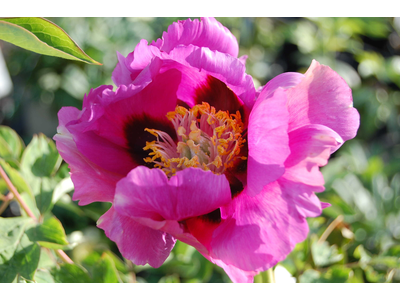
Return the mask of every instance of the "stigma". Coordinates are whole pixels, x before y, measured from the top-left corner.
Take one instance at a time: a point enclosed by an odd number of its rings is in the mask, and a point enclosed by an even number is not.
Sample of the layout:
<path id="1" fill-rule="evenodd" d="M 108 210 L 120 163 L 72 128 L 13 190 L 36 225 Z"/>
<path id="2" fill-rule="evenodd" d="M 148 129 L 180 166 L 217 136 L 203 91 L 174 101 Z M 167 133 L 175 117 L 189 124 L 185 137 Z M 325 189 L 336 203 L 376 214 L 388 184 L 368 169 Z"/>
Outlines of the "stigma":
<path id="1" fill-rule="evenodd" d="M 216 174 L 222 174 L 234 166 L 238 161 L 248 159 L 240 155 L 241 149 L 246 141 L 242 136 L 244 127 L 239 110 L 234 115 L 226 111 L 217 111 L 207 103 L 204 102 L 189 109 L 177 105 L 174 111 L 167 113 L 167 117 L 172 123 L 177 134 L 177 143 L 165 132 L 158 130 L 147 128 L 145 130 L 154 135 L 157 139 L 146 143 L 144 150 L 151 150 L 148 157 L 143 160 L 148 163 L 153 163 L 155 167 L 162 169 L 169 177 L 173 176 L 178 171 L 189 167 L 200 168 L 207 171 L 209 170 Z"/>

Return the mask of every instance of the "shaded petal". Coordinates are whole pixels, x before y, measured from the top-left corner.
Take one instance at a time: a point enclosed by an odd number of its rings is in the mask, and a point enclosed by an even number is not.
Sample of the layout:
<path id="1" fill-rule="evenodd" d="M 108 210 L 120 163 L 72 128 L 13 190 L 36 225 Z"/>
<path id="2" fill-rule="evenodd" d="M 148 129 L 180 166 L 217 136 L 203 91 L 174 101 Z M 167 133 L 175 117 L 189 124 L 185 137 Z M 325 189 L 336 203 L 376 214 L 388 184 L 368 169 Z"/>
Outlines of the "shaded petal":
<path id="1" fill-rule="evenodd" d="M 161 65 L 154 61 L 155 66 L 148 69 L 152 81 L 141 87 L 133 85 L 119 87 L 116 92 L 107 89 L 100 95 L 95 94 L 97 101 L 93 100 L 90 106 L 91 114 L 97 116 L 88 118 L 86 122 L 81 120 L 67 126 L 73 132 L 75 141 L 79 150 L 92 161 L 103 168 L 120 174 L 124 176 L 136 166 L 145 164 L 143 159 L 149 155 L 143 149 L 146 145 L 146 141 L 150 142 L 157 138 L 143 129 L 147 128 L 161 130 L 168 133 L 174 139 L 175 133 L 173 125 L 166 117 L 167 112 L 174 110 L 177 103 L 177 97 L 176 93 L 181 80 L 181 73 L 175 69 L 167 70 L 161 74 L 157 73 Z M 93 98 L 90 92 L 87 98 Z"/>
<path id="2" fill-rule="evenodd" d="M 64 160 L 68 163 L 71 172 L 71 178 L 74 184 L 75 189 L 74 191 L 73 200 L 80 200 L 79 205 L 86 205 L 95 201 L 106 202 L 112 202 L 114 197 L 116 183 L 122 178 L 122 176 L 106 170 L 87 159 L 77 148 L 73 136 L 66 127 L 66 124 L 77 119 L 81 115 L 81 111 L 73 107 L 63 107 L 58 114 L 59 121 L 60 123 L 57 129 L 58 133 L 54 137 L 57 148 Z"/>
<path id="3" fill-rule="evenodd" d="M 134 51 L 128 54 L 126 58 L 117 52 L 118 57 L 118 61 L 119 61 L 112 74 L 112 80 L 117 86 L 122 85 L 128 85 L 134 81 L 138 76 L 151 62 L 154 57 L 160 56 L 160 52 L 159 48 L 148 44 L 146 40 L 142 39 L 136 46 Z"/>
<path id="4" fill-rule="evenodd" d="M 296 86 L 288 90 L 288 108 L 290 116 L 289 131 L 293 130 L 302 126 L 310 124 L 319 124 L 324 125 L 332 129 L 340 135 L 344 141 L 353 138 L 356 134 L 359 124 L 359 115 L 357 111 L 353 106 L 351 90 L 344 80 L 328 66 L 320 65 L 317 61 L 313 60 L 311 65 L 307 71 L 303 80 Z"/>
<path id="5" fill-rule="evenodd" d="M 234 283 L 252 283 L 254 280 L 254 276 L 256 276 L 258 272 L 250 271 L 245 271 L 238 268 L 234 266 L 225 264 L 223 261 L 216 259 L 207 258 L 219 266 L 222 267 L 227 274 Z"/>
<path id="6" fill-rule="evenodd" d="M 122 86 L 113 94 L 109 96 L 115 100 L 108 105 L 103 114 L 96 122 L 92 122 L 90 129 L 96 131 L 96 134 L 107 139 L 120 146 L 125 147 L 129 146 L 125 128 L 132 120 L 138 117 L 141 118 L 145 115 L 160 122 L 169 122 L 165 115 L 176 108 L 177 100 L 177 91 L 181 81 L 181 73 L 177 70 L 173 69 L 163 70 L 163 73 L 152 74 L 152 81 L 142 89 L 135 90 L 133 84 L 128 87 Z M 144 135 L 143 128 L 140 128 Z"/>
<path id="7" fill-rule="evenodd" d="M 78 150 L 87 158 L 92 162 L 108 171 L 118 174 L 123 177 L 133 168 L 137 165 L 132 159 L 127 149 L 119 146 L 97 135 L 93 132 L 83 132 L 78 128 L 74 128 L 74 126 L 69 126 L 68 128 L 72 134 Z"/>
<path id="8" fill-rule="evenodd" d="M 245 65 L 248 58 L 248 56 L 246 55 L 242 55 L 242 56 L 238 58 L 240 62 L 244 65 Z"/>
<path id="9" fill-rule="evenodd" d="M 153 267 L 156 268 L 160 267 L 168 256 L 175 244 L 176 240 L 170 234 L 144 226 L 130 218 L 117 213 L 112 206 L 98 221 L 97 226 L 105 231 L 106 236 L 117 244 L 119 250 L 124 257 L 130 260 L 135 264 L 140 265 L 144 265 L 147 263 Z"/>
<path id="10" fill-rule="evenodd" d="M 231 198 L 229 184 L 224 175 L 215 175 L 210 171 L 206 171 L 196 168 L 190 168 L 177 172 L 176 175 L 168 179 L 164 172 L 159 169 L 150 169 L 140 166 L 130 172 L 127 177 L 118 182 L 116 190 L 115 202 L 115 208 L 119 213 L 132 218 L 149 218 L 157 221 L 166 220 L 181 220 L 210 213 L 221 206 L 230 202 Z"/>
<path id="11" fill-rule="evenodd" d="M 246 106 L 243 100 L 235 91 L 243 91 L 247 84 L 245 80 L 233 83 L 240 85 L 236 86 L 234 85 L 228 80 L 220 75 L 209 72 L 203 69 L 200 70 L 188 64 L 182 64 L 176 61 L 168 60 L 164 60 L 160 69 L 161 73 L 172 70 L 179 71 L 181 75 L 181 79 L 176 94 L 178 99 L 188 107 L 190 107 L 203 102 L 207 102 L 218 110 L 227 110 L 233 113 L 240 112 L 243 119 L 246 119 L 250 108 Z M 252 89 L 254 93 L 254 86 L 251 85 L 253 89 L 249 88 L 248 93 L 250 96 Z"/>
<path id="12" fill-rule="evenodd" d="M 171 51 L 170 56 L 171 58 L 176 60 L 189 66 L 194 67 L 222 81 L 243 101 L 249 110 L 254 105 L 255 91 L 254 84 L 250 75 L 245 73 L 245 67 L 242 62 L 238 59 L 229 55 L 217 51 L 213 51 L 207 48 L 202 48 L 191 46 L 186 47 L 178 47 Z"/>
<path id="13" fill-rule="evenodd" d="M 291 154 L 285 162 L 286 171 L 284 177 L 292 181 L 299 182 L 310 185 L 321 186 L 325 183 L 322 174 L 319 170 L 319 167 L 326 165 L 330 156 L 343 142 L 342 138 L 338 134 L 328 127 L 321 125 L 307 125 L 292 131 L 289 133 L 289 137 Z"/>
<path id="14" fill-rule="evenodd" d="M 290 199 L 290 203 L 294 206 L 300 215 L 305 218 L 308 217 L 315 217 L 319 216 L 322 212 L 323 207 L 319 199 L 315 194 L 315 192 L 323 192 L 325 187 L 321 186 L 312 186 L 301 183 L 288 180 L 284 177 L 279 179 L 279 183 L 282 189 L 284 197 L 287 199 Z"/>
<path id="15" fill-rule="evenodd" d="M 290 153 L 288 133 L 287 134 L 289 116 L 286 106 L 286 95 L 284 90 L 280 88 L 265 98 L 263 91 L 260 95 L 249 117 L 248 142 L 248 148 L 249 150 L 247 168 L 247 186 L 249 195 L 254 195 L 260 192 L 265 185 L 277 179 L 283 175 L 285 171 L 284 162 Z"/>
<path id="16" fill-rule="evenodd" d="M 321 202 L 321 208 L 324 209 L 331 206 L 331 204 L 329 204 L 331 203 Z"/>
<path id="17" fill-rule="evenodd" d="M 238 53 L 238 44 L 234 35 L 225 27 L 214 18 L 201 18 L 201 21 L 197 20 L 189 20 L 175 22 L 168 27 L 168 31 L 163 33 L 163 37 L 162 41 L 153 42 L 152 45 L 159 45 L 161 50 L 168 53 L 173 49 L 179 45 L 194 45 L 200 47 L 207 47 L 212 50 L 216 50 L 237 57 Z"/>
<path id="18" fill-rule="evenodd" d="M 303 74 L 295 72 L 286 72 L 277 76 L 272 79 L 263 87 L 262 88 L 262 92 L 264 97 L 268 97 L 270 94 L 274 93 L 275 89 L 282 88 L 286 90 L 297 85 L 302 81 L 305 76 Z"/>
<path id="19" fill-rule="evenodd" d="M 306 238 L 308 231 L 308 226 L 306 220 L 297 211 L 295 206 L 283 190 L 279 183 L 275 181 L 266 186 L 261 193 L 251 198 L 246 192 L 246 190 L 237 196 L 229 206 L 221 209 L 222 218 L 226 220 L 214 231 L 213 240 L 211 244 L 212 250 L 211 256 L 221 260 L 226 264 L 234 266 L 242 270 L 259 272 L 270 268 L 283 259 L 292 251 L 296 244 L 302 241 Z"/>
<path id="20" fill-rule="evenodd" d="M 132 72 L 131 68 L 129 68 L 129 61 L 131 61 L 133 56 L 133 52 L 129 54 L 126 58 L 121 54 L 117 51 L 117 54 L 118 62 L 112 73 L 112 80 L 115 84 L 116 86 L 125 85 L 129 85 L 132 81 L 132 80 L 131 76 Z"/>

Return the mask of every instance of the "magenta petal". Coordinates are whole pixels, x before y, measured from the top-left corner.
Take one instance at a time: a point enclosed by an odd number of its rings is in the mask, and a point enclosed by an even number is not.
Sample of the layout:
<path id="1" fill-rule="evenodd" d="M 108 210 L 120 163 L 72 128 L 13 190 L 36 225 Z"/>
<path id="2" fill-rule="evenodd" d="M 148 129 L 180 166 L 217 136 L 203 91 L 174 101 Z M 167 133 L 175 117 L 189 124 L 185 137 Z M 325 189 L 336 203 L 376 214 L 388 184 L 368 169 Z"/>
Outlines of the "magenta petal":
<path id="1" fill-rule="evenodd" d="M 116 92 L 112 92 L 104 97 L 110 98 L 106 106 L 104 106 L 102 115 L 98 119 L 91 122 L 90 129 L 94 131 L 97 135 L 104 138 L 121 147 L 128 147 L 129 137 L 126 136 L 126 128 L 134 119 L 141 118 L 145 115 L 160 122 L 169 122 L 166 117 L 167 112 L 174 111 L 177 103 L 177 91 L 180 85 L 182 75 L 178 70 L 172 69 L 167 70 L 160 74 L 158 73 L 160 65 L 148 72 L 158 72 L 155 74 L 151 74 L 151 81 L 143 87 L 139 87 L 134 85 L 127 86 L 120 86 Z M 145 128 L 139 128 L 143 132 Z"/>
<path id="2" fill-rule="evenodd" d="M 183 58 L 181 52 L 190 53 L 183 59 L 192 67 L 194 67 L 218 79 L 227 84 L 227 85 L 244 103 L 250 110 L 254 103 L 255 93 L 254 84 L 251 77 L 245 73 L 245 67 L 242 62 L 238 59 L 226 54 L 211 50 L 207 48 L 192 47 L 186 47 L 191 49 L 191 51 L 185 50 L 181 47 L 175 49 L 171 52 L 170 56 L 182 60 Z"/>
<path id="3" fill-rule="evenodd" d="M 231 195 L 228 181 L 224 175 L 216 175 L 209 171 L 205 171 L 195 168 L 190 168 L 177 172 L 176 175 L 168 179 L 164 172 L 159 169 L 150 169 L 140 166 L 130 172 L 127 177 L 118 182 L 116 190 L 115 203 L 115 208 L 119 213 L 132 218 L 149 218 L 156 221 L 167 220 L 183 220 L 192 217 L 203 215 L 209 213 L 231 201 Z"/>
<path id="4" fill-rule="evenodd" d="M 132 82 L 131 75 L 132 70 L 129 68 L 128 63 L 129 59 L 132 55 L 132 53 L 127 56 L 127 58 L 126 58 L 121 54 L 117 51 L 118 62 L 112 74 L 112 80 L 115 84 L 117 86 L 124 85 L 128 85 Z"/>
<path id="5" fill-rule="evenodd" d="M 306 220 L 297 211 L 296 207 L 288 197 L 284 193 L 283 189 L 278 182 L 273 182 L 266 186 L 263 191 L 254 197 L 247 196 L 246 189 L 233 200 L 232 204 L 221 210 L 221 214 L 225 221 L 214 231 L 213 240 L 211 244 L 212 250 L 211 256 L 223 261 L 225 264 L 232 265 L 244 271 L 254 271 L 258 272 L 270 268 L 283 259 L 292 251 L 296 244 L 302 241 L 306 238 L 308 231 L 308 226 Z"/>
<path id="6" fill-rule="evenodd" d="M 148 72 L 151 81 L 143 80 L 143 86 L 128 85 L 119 87 L 116 92 L 106 89 L 101 91 L 93 90 L 85 99 L 85 112 L 88 116 L 67 125 L 69 130 L 73 133 L 75 142 L 80 152 L 93 162 L 105 169 L 124 176 L 137 165 L 144 164 L 144 159 L 149 154 L 142 149 L 146 146 L 146 141 L 153 141 L 155 137 L 143 129 L 147 128 L 161 130 L 175 134 L 172 124 L 166 117 L 167 112 L 174 110 L 177 103 L 177 97 L 176 93 L 181 80 L 181 74 L 178 70 L 172 69 L 159 73 L 160 65 L 155 61 L 156 66 L 150 65 L 149 69 L 142 72 L 141 76 Z"/>
<path id="7" fill-rule="evenodd" d="M 141 225 L 132 219 L 117 213 L 112 206 L 98 221 L 97 226 L 105 231 L 106 236 L 116 243 L 122 255 L 126 258 L 130 260 L 135 264 L 140 265 L 144 265 L 147 263 L 153 267 L 156 268 L 160 267 L 168 256 L 174 246 L 176 241 L 170 234 Z"/>
<path id="8" fill-rule="evenodd" d="M 136 46 L 134 51 L 129 54 L 125 59 L 121 54 L 117 53 L 119 62 L 118 63 L 112 74 L 112 79 L 114 83 L 118 86 L 123 85 L 128 85 L 134 81 L 138 76 L 151 62 L 153 58 L 160 56 L 160 50 L 156 46 L 148 45 L 147 41 L 143 39 Z"/>
<path id="9" fill-rule="evenodd" d="M 112 202 L 114 197 L 116 183 L 123 177 L 100 167 L 86 158 L 77 148 L 73 136 L 68 130 L 65 125 L 71 121 L 75 120 L 82 114 L 78 109 L 71 107 L 63 107 L 58 114 L 59 121 L 60 123 L 57 129 L 58 133 L 54 137 L 58 151 L 63 158 L 69 165 L 71 173 L 71 178 L 74 184 L 75 189 L 73 197 L 74 200 L 80 200 L 79 205 L 86 205 L 96 201 L 105 202 Z"/>
<path id="10" fill-rule="evenodd" d="M 315 193 L 324 191 L 324 186 L 312 186 L 297 182 L 290 181 L 285 179 L 284 177 L 279 179 L 279 183 L 282 189 L 282 194 L 291 204 L 298 212 L 303 218 L 310 217 L 315 217 L 319 216 L 322 212 L 322 205 Z"/>
<path id="11" fill-rule="evenodd" d="M 328 66 L 321 65 L 314 60 L 305 75 L 304 79 L 296 86 L 288 90 L 288 109 L 290 114 L 289 131 L 293 130 L 302 126 L 310 124 L 319 124 L 324 125 L 332 129 L 340 135 L 344 141 L 353 138 L 356 134 L 359 124 L 359 115 L 357 111 L 353 106 L 351 90 L 344 80 Z"/>
<path id="12" fill-rule="evenodd" d="M 168 31 L 163 33 L 163 42 L 160 49 L 168 53 L 173 49 L 179 45 L 193 45 L 201 47 L 206 47 L 212 50 L 216 50 L 220 52 L 227 53 L 235 57 L 238 55 L 238 44 L 234 35 L 226 28 L 214 18 L 201 18 L 201 21 L 197 20 L 189 20 L 175 22 L 168 27 Z M 160 45 L 161 41 L 157 41 Z M 155 46 L 156 42 L 152 42 Z"/>
<path id="13" fill-rule="evenodd" d="M 316 186 L 322 186 L 324 183 L 323 177 L 319 170 L 319 167 L 326 165 L 328 161 L 330 154 L 334 152 L 343 142 L 342 138 L 338 134 L 328 127 L 321 125 L 308 125 L 289 132 L 290 147 L 291 153 L 285 163 L 286 170 L 285 177 L 290 180 Z"/>
<path id="14" fill-rule="evenodd" d="M 267 98 L 265 98 L 262 92 L 253 108 L 249 118 L 248 135 L 248 147 L 249 151 L 247 169 L 247 185 L 249 195 L 254 195 L 260 192 L 265 185 L 277 179 L 284 174 L 285 170 L 284 163 L 290 153 L 289 144 L 289 140 L 287 130 L 289 117 L 286 106 L 286 98 L 285 91 L 280 88 Z"/>
<path id="15" fill-rule="evenodd" d="M 329 207 L 332 205 L 330 203 L 322 202 L 321 203 L 321 208 L 324 209 Z"/>
<path id="16" fill-rule="evenodd" d="M 302 81 L 305 76 L 303 74 L 294 72 L 286 72 L 277 76 L 272 79 L 262 88 L 262 92 L 264 95 L 264 97 L 268 97 L 271 94 L 277 89 L 279 88 L 288 89 L 297 85 Z"/>
<path id="17" fill-rule="evenodd" d="M 223 268 L 232 281 L 232 282 L 237 283 L 252 283 L 254 280 L 254 276 L 256 276 L 258 272 L 249 271 L 245 271 L 235 267 L 231 265 L 226 264 L 220 260 L 211 259 L 214 263 Z"/>
<path id="18" fill-rule="evenodd" d="M 96 164 L 104 169 L 122 176 L 126 175 L 132 168 L 136 167 L 136 163 L 132 159 L 129 153 L 126 149 L 115 144 L 105 139 L 100 137 L 92 132 L 88 132 L 84 133 L 70 126 L 69 130 L 73 133 L 74 140 L 79 151 L 86 157 Z"/>

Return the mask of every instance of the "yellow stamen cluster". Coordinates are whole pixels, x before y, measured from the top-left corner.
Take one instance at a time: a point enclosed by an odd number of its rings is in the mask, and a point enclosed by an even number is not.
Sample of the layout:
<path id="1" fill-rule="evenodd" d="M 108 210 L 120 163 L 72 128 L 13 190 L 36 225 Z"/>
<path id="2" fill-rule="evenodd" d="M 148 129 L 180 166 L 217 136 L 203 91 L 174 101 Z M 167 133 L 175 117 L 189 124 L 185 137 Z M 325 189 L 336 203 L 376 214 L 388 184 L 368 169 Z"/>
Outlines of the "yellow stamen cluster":
<path id="1" fill-rule="evenodd" d="M 189 110 L 181 106 L 177 106 L 175 110 L 167 114 L 167 117 L 173 124 L 177 133 L 178 143 L 176 144 L 169 135 L 162 131 L 146 128 L 145 130 L 157 137 L 157 141 L 147 142 L 143 150 L 152 150 L 144 161 L 150 163 L 154 163 L 154 166 L 162 169 L 168 176 L 172 176 L 179 170 L 191 167 L 197 167 L 206 170 L 210 170 L 216 174 L 222 174 L 229 168 L 233 167 L 238 159 L 247 159 L 238 155 L 245 141 L 242 137 L 243 128 L 243 124 L 240 113 L 233 114 L 223 111 L 216 112 L 215 108 L 204 102 L 200 105 L 196 105 Z"/>

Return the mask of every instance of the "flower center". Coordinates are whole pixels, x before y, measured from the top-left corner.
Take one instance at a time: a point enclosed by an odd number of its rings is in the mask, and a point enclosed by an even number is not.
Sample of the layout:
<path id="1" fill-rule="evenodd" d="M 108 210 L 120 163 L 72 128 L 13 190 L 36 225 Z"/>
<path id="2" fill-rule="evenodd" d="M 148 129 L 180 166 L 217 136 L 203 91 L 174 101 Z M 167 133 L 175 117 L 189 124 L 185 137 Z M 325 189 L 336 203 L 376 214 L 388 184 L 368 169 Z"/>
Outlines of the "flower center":
<path id="1" fill-rule="evenodd" d="M 240 113 L 233 114 L 223 111 L 216 112 L 215 108 L 204 102 L 200 105 L 196 105 L 188 110 L 181 106 L 177 106 L 174 111 L 167 113 L 167 117 L 173 124 L 177 134 L 178 141 L 177 145 L 168 134 L 162 131 L 153 129 L 146 128 L 145 130 L 157 137 L 157 141 L 147 142 L 143 150 L 152 150 L 144 161 L 150 163 L 154 163 L 154 166 L 163 170 L 168 176 L 172 176 L 178 171 L 190 167 L 201 168 L 204 170 L 210 170 L 216 174 L 222 174 L 228 169 L 234 166 L 236 161 L 241 159 L 244 160 L 248 158 L 239 155 L 241 148 L 246 141 L 242 138 L 242 133 L 244 128 Z"/>

